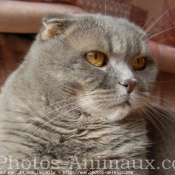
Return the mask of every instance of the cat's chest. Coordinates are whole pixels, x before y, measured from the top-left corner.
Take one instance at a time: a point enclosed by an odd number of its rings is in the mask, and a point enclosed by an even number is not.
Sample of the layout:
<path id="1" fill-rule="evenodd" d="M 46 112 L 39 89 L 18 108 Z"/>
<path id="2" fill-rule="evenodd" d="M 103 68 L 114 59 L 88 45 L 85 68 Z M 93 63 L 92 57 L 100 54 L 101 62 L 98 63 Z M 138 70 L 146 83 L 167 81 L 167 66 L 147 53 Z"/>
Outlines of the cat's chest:
<path id="1" fill-rule="evenodd" d="M 130 123 L 116 124 L 103 124 L 99 122 L 94 123 L 90 122 L 84 122 L 80 124 L 77 128 L 66 134 L 64 133 L 54 133 L 55 138 L 51 138 L 49 135 L 50 140 L 50 144 L 45 145 L 45 148 L 40 151 L 41 155 L 40 156 L 50 155 L 52 157 L 58 158 L 62 160 L 69 160 L 71 157 L 76 156 L 83 158 L 94 158 L 98 156 L 103 156 L 101 157 L 110 156 L 117 156 L 124 153 L 121 151 L 125 149 L 129 152 L 131 151 L 126 149 L 130 146 L 133 150 L 133 146 L 142 139 L 144 138 L 146 143 L 144 128 L 145 128 L 145 123 L 141 122 L 136 126 L 130 120 Z M 56 139 L 57 136 L 57 141 Z"/>
<path id="2" fill-rule="evenodd" d="M 66 133 L 48 133 L 48 136 L 45 132 L 45 139 L 47 138 L 48 142 L 45 144 L 45 152 L 42 152 L 42 154 L 48 153 L 55 154 L 55 156 L 59 156 L 63 157 L 67 154 L 68 155 L 76 155 L 93 152 L 94 153 L 102 150 L 105 148 L 111 149 L 113 146 L 117 144 L 121 137 L 121 134 L 119 134 L 120 127 L 106 127 L 106 128 L 102 126 L 101 127 L 96 125 L 88 125 L 83 128 L 82 127 L 65 134 Z"/>
<path id="3" fill-rule="evenodd" d="M 87 123 L 78 128 L 75 133 L 75 131 L 70 134 L 66 134 L 60 133 L 59 140 L 56 142 L 52 142 L 52 144 L 46 146 L 46 144 L 42 150 L 43 151 L 36 150 L 39 155 L 40 159 L 46 158 L 51 161 L 56 161 L 58 164 L 51 165 L 53 166 L 59 167 L 59 169 L 63 169 L 71 167 L 73 165 L 76 170 L 80 164 L 82 168 L 84 165 L 84 161 L 88 159 L 86 167 L 91 166 L 90 161 L 91 159 L 94 162 L 104 160 L 120 160 L 120 158 L 132 159 L 132 157 L 136 158 L 138 154 L 138 156 L 142 155 L 145 148 L 147 144 L 147 138 L 145 130 L 145 123 L 142 119 L 138 122 L 134 122 L 134 120 L 130 120 L 128 124 L 124 123 L 119 125 L 112 125 L 97 123 Z M 99 166 L 104 166 L 101 161 Z"/>

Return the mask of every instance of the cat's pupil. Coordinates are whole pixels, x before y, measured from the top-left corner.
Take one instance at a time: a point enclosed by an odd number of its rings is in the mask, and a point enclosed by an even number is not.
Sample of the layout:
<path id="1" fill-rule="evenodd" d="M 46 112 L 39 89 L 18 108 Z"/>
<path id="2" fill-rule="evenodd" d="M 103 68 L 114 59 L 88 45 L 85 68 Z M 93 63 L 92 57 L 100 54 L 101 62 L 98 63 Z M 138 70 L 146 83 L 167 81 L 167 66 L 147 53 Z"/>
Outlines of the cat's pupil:
<path id="1" fill-rule="evenodd" d="M 96 60 L 98 56 L 97 57 L 97 53 L 95 53 L 95 60 Z"/>
<path id="2" fill-rule="evenodd" d="M 140 59 L 137 60 L 138 66 L 140 63 Z"/>

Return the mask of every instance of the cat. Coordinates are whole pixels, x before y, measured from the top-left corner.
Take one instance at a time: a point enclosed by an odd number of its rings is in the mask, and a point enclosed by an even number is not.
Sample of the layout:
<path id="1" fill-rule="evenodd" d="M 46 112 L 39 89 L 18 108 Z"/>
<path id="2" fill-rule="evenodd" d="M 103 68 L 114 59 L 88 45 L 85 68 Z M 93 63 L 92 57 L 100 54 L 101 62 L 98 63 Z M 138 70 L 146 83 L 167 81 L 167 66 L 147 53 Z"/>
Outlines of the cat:
<path id="1" fill-rule="evenodd" d="M 148 175 L 151 161 L 147 158 L 147 148 L 151 146 L 148 134 L 146 115 L 147 108 L 150 104 L 150 100 L 152 87 L 150 82 L 154 82 L 158 71 L 156 62 L 151 51 L 145 42 L 147 39 L 147 34 L 139 27 L 125 19 L 112 17 L 98 14 L 84 14 L 80 15 L 60 14 L 48 14 L 43 19 L 43 27 L 37 36 L 23 62 L 16 71 L 12 73 L 3 86 L 0 96 L 0 164 L 1 169 L 4 174 L 11 170 L 16 174 L 37 174 L 41 171 L 49 171 L 45 174 L 53 173 L 58 174 L 74 173 L 95 174 L 104 173 L 113 174 L 112 170 L 116 170 L 120 172 L 131 173 L 135 175 Z"/>

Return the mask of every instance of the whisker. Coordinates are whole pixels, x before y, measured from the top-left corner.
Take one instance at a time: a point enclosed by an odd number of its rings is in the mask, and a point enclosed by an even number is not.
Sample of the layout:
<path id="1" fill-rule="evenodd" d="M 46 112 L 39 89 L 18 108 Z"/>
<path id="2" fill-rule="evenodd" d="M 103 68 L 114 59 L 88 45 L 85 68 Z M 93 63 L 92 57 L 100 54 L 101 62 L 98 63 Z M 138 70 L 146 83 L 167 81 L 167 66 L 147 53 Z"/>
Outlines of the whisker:
<path id="1" fill-rule="evenodd" d="M 175 97 L 170 96 L 163 94 L 162 97 L 163 95 L 163 99 L 169 98 L 167 99 L 173 99 L 174 101 Z M 167 94 L 174 95 L 175 95 L 175 94 L 171 93 L 169 93 Z M 160 92 L 161 92 L 161 91 L 160 90 Z M 162 100 L 162 99 L 161 98 L 161 100 Z M 173 103 L 172 102 L 172 104 L 173 104 Z"/>
<path id="2" fill-rule="evenodd" d="M 16 135 L 20 134 L 21 132 L 32 124 L 37 121 L 39 121 L 39 119 L 43 119 L 41 118 L 45 117 L 54 112 L 68 106 L 72 104 L 75 104 L 75 102 L 73 102 L 68 104 L 64 106 L 62 106 L 62 107 L 55 110 L 52 110 L 52 111 L 45 114 L 39 117 L 35 120 L 34 120 L 28 124 L 17 133 Z M 49 105 L 45 106 L 47 107 L 50 107 L 57 104 L 68 101 L 71 99 L 79 98 L 81 96 L 77 97 L 76 97 L 65 100 L 60 101 L 56 103 Z M 87 95 L 81 95 L 83 96 L 87 96 L 91 94 L 85 94 Z M 32 113 L 29 115 L 34 114 L 34 112 Z M 36 112 L 35 110 L 35 114 L 38 110 L 39 111 L 38 109 Z M 43 108 L 45 108 L 44 106 Z M 40 111 L 41 109 L 42 109 L 41 107 Z"/>
<path id="3" fill-rule="evenodd" d="M 63 102 L 66 102 L 73 99 L 76 99 L 78 97 L 72 97 L 74 98 L 70 98 L 56 102 L 45 106 L 37 110 L 36 110 L 33 112 L 27 115 L 29 115 L 29 116 L 36 113 L 45 108 L 53 106 L 59 104 Z"/>
<path id="4" fill-rule="evenodd" d="M 164 101 L 171 105 L 175 108 L 175 104 L 172 103 L 163 98 L 156 96 L 152 95 L 151 97 L 153 97 Z"/>
<path id="5" fill-rule="evenodd" d="M 150 23 L 153 17 L 154 17 L 155 13 L 153 13 L 151 17 L 149 19 L 144 25 L 142 28 L 143 31 L 146 26 L 147 24 L 148 26 L 149 21 Z"/>
<path id="6" fill-rule="evenodd" d="M 175 37 L 172 36 L 170 37 L 168 37 L 164 39 L 159 40 L 156 42 L 160 43 L 163 41 L 165 41 L 171 38 L 171 39 Z M 163 44 L 164 43 L 162 43 L 162 44 Z"/>
<path id="7" fill-rule="evenodd" d="M 170 132 L 162 123 L 162 125 L 165 129 L 166 130 L 171 133 L 171 134 L 175 136 L 172 130 L 165 120 L 164 118 L 165 118 L 169 119 L 170 118 L 166 116 L 166 113 L 164 116 L 162 112 L 161 114 L 158 110 L 158 109 L 165 113 L 166 112 L 162 110 L 164 109 L 158 108 L 159 109 L 152 107 L 154 106 L 149 105 L 147 106 L 157 114 L 159 114 L 158 117 L 159 117 L 163 120 L 170 130 Z M 154 116 L 157 120 L 159 119 Z M 174 123 L 175 121 L 175 120 L 173 121 Z M 171 119 L 171 121 L 172 121 L 172 120 Z M 161 122 L 160 121 L 160 123 L 161 123 Z"/>
<path id="8" fill-rule="evenodd" d="M 74 108 L 70 110 L 60 114 L 57 116 L 53 118 L 39 127 L 33 134 L 33 135 L 37 133 L 36 132 L 40 129 L 41 129 L 46 125 L 53 121 L 57 118 L 70 112 L 81 107 L 79 104 L 78 106 L 77 106 Z M 101 104 L 90 109 L 90 110 L 95 109 L 99 107 L 104 105 L 104 107 L 106 107 L 108 103 L 107 101 L 105 104 Z M 83 105 L 87 104 L 85 103 L 83 104 L 81 105 Z M 115 97 L 114 100 L 116 100 Z M 101 101 L 100 99 L 99 101 Z"/>
<path id="9" fill-rule="evenodd" d="M 146 116 L 151 122 L 158 130 L 164 139 L 166 140 L 166 139 L 163 134 L 162 132 L 156 123 L 152 118 L 150 115 L 150 111 L 145 108 L 141 108 L 141 109 Z"/>
<path id="10" fill-rule="evenodd" d="M 156 34 L 149 37 L 145 42 L 146 42 L 152 38 L 158 35 L 160 35 L 160 34 L 170 30 L 175 29 L 175 27 L 173 27 L 168 29 L 167 29 Z"/>
<path id="11" fill-rule="evenodd" d="M 156 128 L 159 132 L 160 134 L 166 142 L 167 142 L 167 141 L 159 126 L 158 126 L 154 120 L 150 115 L 151 114 L 150 111 L 142 108 L 142 110 L 145 110 L 145 114 L 146 116 L 150 121 Z M 157 121 L 161 124 L 162 124 L 159 120 Z"/>
<path id="12" fill-rule="evenodd" d="M 58 104 L 63 102 L 69 101 L 69 100 L 75 99 L 79 97 L 72 97 L 72 98 L 64 99 L 64 100 L 59 101 L 55 103 L 53 103 L 40 108 L 40 109 L 38 109 L 30 113 L 28 115 L 31 115 L 34 114 L 39 111 L 48 107 L 50 107 L 54 105 Z M 63 86 L 67 88 L 66 86 Z M 73 88 L 70 88 L 70 89 L 73 89 Z M 69 87 L 68 87 L 69 88 Z M 74 89 L 75 90 L 75 89 Z"/>
<path id="13" fill-rule="evenodd" d="M 81 107 L 79 104 L 77 107 L 76 105 L 76 107 L 69 110 L 65 112 L 60 114 L 61 115 L 58 115 L 47 122 L 46 121 L 43 125 L 39 126 L 38 130 L 37 128 L 35 132 L 33 132 L 33 135 L 35 135 L 37 131 L 41 129 L 46 125 L 50 123 L 50 122 L 55 120 L 57 118 L 63 115 L 67 114 L 72 111 Z"/>
<path id="14" fill-rule="evenodd" d="M 166 91 L 163 91 L 161 90 L 159 91 L 167 94 L 175 95 L 175 93 L 170 92 Z"/>
<path id="15" fill-rule="evenodd" d="M 169 117 L 165 115 L 164 117 L 168 119 L 173 122 L 175 122 L 175 116 L 174 116 L 170 113 L 171 112 L 161 106 L 157 104 L 153 103 L 153 104 L 149 106 L 156 107 L 160 110 L 165 113 L 166 111 L 167 113 L 169 116 Z"/>
<path id="16" fill-rule="evenodd" d="M 52 111 L 45 114 L 40 117 L 39 117 L 35 120 L 34 120 L 28 124 L 15 135 L 19 135 L 22 131 L 25 131 L 23 130 L 27 128 L 34 123 L 35 122 L 40 120 L 38 119 L 41 119 L 46 116 L 47 116 L 52 113 L 63 108 L 68 106 L 72 104 L 74 104 L 74 102 L 72 103 L 70 103 L 64 106 L 62 106 L 62 107 Z"/>
<path id="17" fill-rule="evenodd" d="M 171 83 L 175 82 L 175 80 L 171 81 L 150 81 L 150 83 Z"/>
<path id="18" fill-rule="evenodd" d="M 164 22 L 164 23 L 157 27 L 149 33 L 149 35 L 155 31 L 160 28 L 164 25 L 171 20 L 172 20 L 173 17 L 171 17 L 171 18 Z"/>
<path id="19" fill-rule="evenodd" d="M 150 18 L 144 25 L 141 29 L 136 37 L 137 40 L 139 38 L 141 33 L 142 33 L 142 29 L 143 31 L 146 26 L 152 19 L 155 14 L 155 12 Z"/>
<path id="20" fill-rule="evenodd" d="M 77 106 L 65 112 L 60 114 L 57 116 L 48 121 L 48 122 L 46 122 L 42 125 L 33 133 L 34 136 L 36 134 L 37 131 L 43 128 L 46 125 L 53 121 L 59 117 L 69 113 L 72 111 L 77 109 L 83 106 L 78 105 Z M 96 108 L 102 105 L 95 106 L 94 108 Z M 82 104 L 85 105 L 86 103 Z M 92 107 L 91 110 L 93 109 Z M 102 104 L 103 105 L 103 104 Z"/>
<path id="21" fill-rule="evenodd" d="M 167 13 L 174 5 L 168 9 L 161 15 L 160 16 L 147 30 L 146 31 L 147 34 L 153 26 Z"/>
<path id="22" fill-rule="evenodd" d="M 166 98 L 175 100 L 175 97 L 172 97 L 172 95 L 175 96 L 175 93 L 173 93 L 159 90 L 161 91 L 158 92 L 163 93 L 162 95 L 163 97 L 164 98 L 156 96 L 159 98 L 163 98 L 161 99 L 159 100 L 164 100 L 165 99 L 166 101 Z M 151 94 L 153 97 L 154 98 L 153 94 L 155 93 Z M 171 95 L 171 96 L 170 97 L 170 95 Z M 173 104 L 173 103 L 172 102 L 172 104 Z"/>
<path id="23" fill-rule="evenodd" d="M 75 99 L 80 98 L 78 97 L 72 97 L 70 98 L 69 98 L 56 102 L 45 106 L 40 108 L 41 109 L 38 109 L 28 114 L 29 116 L 38 112 L 41 110 L 46 108 L 49 107 L 56 105 L 60 103 L 64 102 Z M 91 92 L 93 91 L 89 91 L 87 92 Z M 75 89 L 74 89 L 74 90 L 78 91 Z M 69 88 L 72 89 L 74 88 Z M 81 95 L 84 96 L 86 95 Z M 66 88 L 67 88 L 67 87 L 66 86 Z M 89 94 L 88 93 L 88 95 L 89 95 Z"/>
<path id="24" fill-rule="evenodd" d="M 142 112 L 144 109 L 145 113 L 148 113 L 147 116 L 152 123 L 159 131 L 163 137 L 164 137 L 160 129 L 153 119 L 152 117 L 153 117 L 157 120 L 159 121 L 159 122 L 165 129 L 166 130 L 174 136 L 175 136 L 172 130 L 164 118 L 166 118 L 174 122 L 175 122 L 174 116 L 167 110 L 162 108 L 162 107 L 157 104 L 151 105 L 148 103 L 145 105 L 145 106 L 144 108 L 144 104 L 142 108 L 141 106 Z M 150 109 L 156 114 L 158 114 L 161 119 L 166 124 L 164 125 L 160 120 L 160 119 L 156 118 L 156 116 L 152 113 L 151 112 L 149 109 Z M 160 112 L 158 110 L 159 108 Z M 166 111 L 167 113 L 167 114 L 165 113 Z M 168 129 L 166 127 L 167 125 Z M 150 113 L 151 115 L 148 114 Z M 162 110 L 162 114 L 161 112 Z M 145 108 L 146 107 L 148 108 Z"/>

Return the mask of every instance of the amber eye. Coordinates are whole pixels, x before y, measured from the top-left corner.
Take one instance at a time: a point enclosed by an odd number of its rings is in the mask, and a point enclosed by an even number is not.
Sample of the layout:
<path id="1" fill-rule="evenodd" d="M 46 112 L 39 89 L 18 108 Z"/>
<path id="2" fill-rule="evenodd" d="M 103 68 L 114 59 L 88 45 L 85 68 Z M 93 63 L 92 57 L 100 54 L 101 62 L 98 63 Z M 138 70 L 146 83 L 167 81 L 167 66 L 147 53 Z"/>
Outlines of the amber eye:
<path id="1" fill-rule="evenodd" d="M 105 63 L 105 59 L 106 55 L 103 53 L 98 51 L 92 51 L 85 54 L 86 61 L 87 60 L 91 65 L 98 67 L 102 67 Z"/>
<path id="2" fill-rule="evenodd" d="M 140 57 L 138 58 L 134 58 L 133 63 L 133 68 L 136 70 L 140 70 L 144 69 L 146 65 L 146 61 L 144 57 Z"/>

